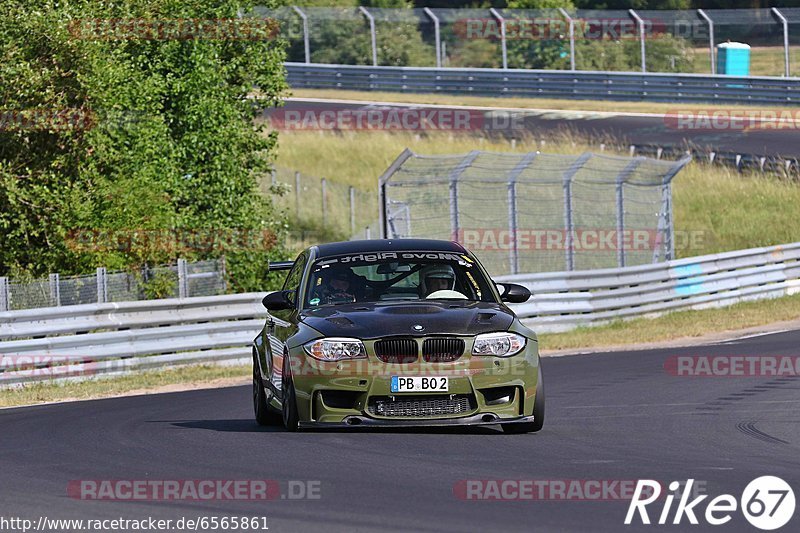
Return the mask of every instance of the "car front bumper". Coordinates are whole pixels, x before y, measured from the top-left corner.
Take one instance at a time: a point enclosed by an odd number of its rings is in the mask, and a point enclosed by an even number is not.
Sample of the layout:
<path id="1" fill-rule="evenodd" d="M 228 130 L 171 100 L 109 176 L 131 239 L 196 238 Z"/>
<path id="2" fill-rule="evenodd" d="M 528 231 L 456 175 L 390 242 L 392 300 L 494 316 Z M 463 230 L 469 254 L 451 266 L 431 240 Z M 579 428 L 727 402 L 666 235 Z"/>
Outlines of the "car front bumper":
<path id="1" fill-rule="evenodd" d="M 384 426 L 397 427 L 487 425 L 502 423 L 531 422 L 534 402 L 538 386 L 539 367 L 538 342 L 530 341 L 520 354 L 510 357 L 477 357 L 466 354 L 456 361 L 448 363 L 428 363 L 420 361 L 409 364 L 387 364 L 374 359 L 368 346 L 369 359 L 344 363 L 322 362 L 309 357 L 302 351 L 292 353 L 292 379 L 295 389 L 300 425 L 304 427 L 327 427 Z M 445 393 L 391 393 L 390 386 L 392 376 L 448 376 L 450 389 Z M 446 402 L 461 399 L 466 406 L 456 410 L 427 411 L 425 407 L 411 409 L 415 414 L 410 415 L 396 409 L 391 414 L 393 402 L 409 402 L 424 405 L 432 401 Z M 387 408 L 382 413 L 378 406 L 382 401 Z M 337 401 L 329 401 L 333 396 Z"/>

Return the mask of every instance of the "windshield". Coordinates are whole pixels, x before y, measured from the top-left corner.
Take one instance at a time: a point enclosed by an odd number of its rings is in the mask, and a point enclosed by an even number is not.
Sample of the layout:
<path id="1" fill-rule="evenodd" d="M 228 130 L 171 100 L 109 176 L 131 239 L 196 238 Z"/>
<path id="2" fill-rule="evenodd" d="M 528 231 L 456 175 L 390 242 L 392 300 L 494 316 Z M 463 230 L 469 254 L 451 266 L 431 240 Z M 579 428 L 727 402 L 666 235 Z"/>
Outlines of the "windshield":
<path id="1" fill-rule="evenodd" d="M 357 254 L 321 259 L 313 264 L 304 306 L 312 307 L 358 302 L 403 301 L 428 300 L 459 300 L 495 302 L 495 298 L 490 288 L 490 282 L 473 259 L 464 254 L 437 252 L 378 252 L 380 253 Z"/>

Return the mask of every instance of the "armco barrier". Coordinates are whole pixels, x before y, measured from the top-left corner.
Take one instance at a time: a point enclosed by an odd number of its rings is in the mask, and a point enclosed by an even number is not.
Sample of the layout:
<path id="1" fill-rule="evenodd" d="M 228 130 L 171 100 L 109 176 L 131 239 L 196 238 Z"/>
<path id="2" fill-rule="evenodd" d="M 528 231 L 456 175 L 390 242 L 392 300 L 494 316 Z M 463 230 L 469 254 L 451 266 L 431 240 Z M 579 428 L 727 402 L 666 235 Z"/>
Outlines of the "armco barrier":
<path id="1" fill-rule="evenodd" d="M 683 259 L 641 266 L 583 271 L 509 275 L 496 278 L 498 282 L 505 281 L 519 283 L 531 289 L 534 296 L 526 303 L 515 306 L 515 311 L 525 323 L 540 331 L 559 331 L 621 319 L 651 315 L 680 309 L 722 306 L 742 301 L 782 296 L 800 292 L 800 243 L 751 249 Z"/>
<path id="2" fill-rule="evenodd" d="M 210 363 L 225 364 L 246 363 L 250 360 L 252 340 L 263 326 L 266 311 L 261 304 L 265 292 L 231 295 L 83 305 L 5 312 L 0 313 L 0 388 L 19 384 L 54 380 L 82 379 L 89 376 L 130 374 L 141 370 L 194 363 Z"/>
<path id="3" fill-rule="evenodd" d="M 515 97 L 565 98 L 687 103 L 692 102 L 783 104 L 796 103 L 800 97 L 800 78 L 772 77 L 738 77 L 722 75 L 691 74 L 629 73 L 598 71 L 567 71 L 511 69 L 407 67 L 385 67 L 292 63 L 286 63 L 289 84 L 294 89 L 310 88 L 419 93 L 439 93 Z"/>
<path id="4" fill-rule="evenodd" d="M 70 306 L 0 313 L 0 388 L 51 380 L 83 379 L 88 376 L 118 375 L 190 363 L 245 364 L 250 361 L 252 340 L 261 328 L 266 312 L 260 302 L 265 292 L 233 295 Z M 800 292 L 800 242 L 785 245 L 751 249 L 671 261 L 657 264 L 611 269 L 502 276 L 495 280 L 524 284 L 532 290 L 533 296 L 528 302 L 513 306 L 518 316 L 538 331 L 556 331 L 613 320 L 652 315 L 680 309 L 722 306 L 742 301 L 776 297 Z"/>

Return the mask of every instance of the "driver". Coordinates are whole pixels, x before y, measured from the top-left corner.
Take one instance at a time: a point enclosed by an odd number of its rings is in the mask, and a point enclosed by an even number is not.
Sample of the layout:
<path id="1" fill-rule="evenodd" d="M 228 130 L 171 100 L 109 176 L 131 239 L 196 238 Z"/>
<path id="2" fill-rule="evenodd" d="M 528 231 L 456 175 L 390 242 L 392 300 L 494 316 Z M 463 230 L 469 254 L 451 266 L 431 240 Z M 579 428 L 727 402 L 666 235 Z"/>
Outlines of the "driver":
<path id="1" fill-rule="evenodd" d="M 349 270 L 345 269 L 337 269 L 325 274 L 324 282 L 319 288 L 315 290 L 314 296 L 321 304 L 336 303 L 348 303 L 356 301 L 355 292 Z"/>
<path id="2" fill-rule="evenodd" d="M 421 296 L 424 298 L 435 292 L 445 290 L 455 290 L 455 273 L 450 265 L 443 264 L 441 265 L 432 265 L 424 267 L 420 273 L 420 280 Z"/>

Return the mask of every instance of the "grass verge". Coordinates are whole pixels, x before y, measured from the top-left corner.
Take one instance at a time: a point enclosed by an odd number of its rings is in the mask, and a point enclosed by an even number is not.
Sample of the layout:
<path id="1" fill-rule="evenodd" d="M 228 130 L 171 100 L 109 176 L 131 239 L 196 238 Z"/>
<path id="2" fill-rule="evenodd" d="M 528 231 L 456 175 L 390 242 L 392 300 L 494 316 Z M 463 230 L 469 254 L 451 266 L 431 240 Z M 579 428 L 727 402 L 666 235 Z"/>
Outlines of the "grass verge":
<path id="1" fill-rule="evenodd" d="M 626 321 L 618 321 L 602 326 L 579 328 L 568 332 L 539 335 L 540 350 L 553 350 L 591 348 L 673 340 L 684 338 L 699 337 L 703 335 L 766 325 L 777 322 L 800 319 L 800 294 L 773 299 L 739 303 L 725 308 L 679 311 L 654 318 L 643 318 Z"/>
<path id="2" fill-rule="evenodd" d="M 172 386 L 191 385 L 207 384 L 221 385 L 239 378 L 247 378 L 252 373 L 249 366 L 229 366 L 197 365 L 159 371 L 146 372 L 141 374 L 111 378 L 95 379 L 78 382 L 54 383 L 41 383 L 22 388 L 4 390 L 0 390 L 0 407 L 6 407 L 58 401 L 91 399 L 129 394 L 145 394 L 149 392 L 168 390 Z"/>

